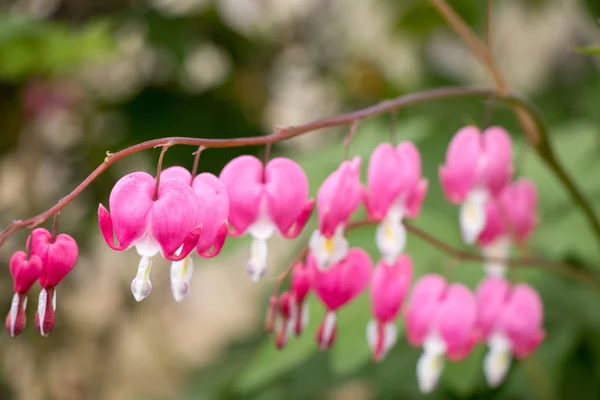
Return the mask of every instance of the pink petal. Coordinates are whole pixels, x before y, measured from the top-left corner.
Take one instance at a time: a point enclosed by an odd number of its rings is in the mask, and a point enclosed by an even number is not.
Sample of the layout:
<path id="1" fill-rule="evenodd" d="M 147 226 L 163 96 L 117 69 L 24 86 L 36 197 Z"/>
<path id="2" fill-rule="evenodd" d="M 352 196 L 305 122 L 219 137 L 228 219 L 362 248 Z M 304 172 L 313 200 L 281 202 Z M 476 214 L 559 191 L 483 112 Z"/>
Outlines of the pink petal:
<path id="1" fill-rule="evenodd" d="M 41 259 L 43 267 L 39 276 L 39 281 L 42 287 L 47 288 L 52 288 L 59 284 L 62 279 L 66 276 L 75 265 L 78 257 L 78 247 L 76 241 L 70 236 L 66 234 L 59 234 L 53 241 L 51 234 L 46 229 L 38 228 L 33 231 L 31 235 L 31 254 L 35 254 Z"/>
<path id="2" fill-rule="evenodd" d="M 509 300 L 506 305 L 503 313 L 498 323 L 501 329 L 509 338 L 513 345 L 513 351 L 517 357 L 525 357 L 534 351 L 544 337 L 544 333 L 542 328 L 543 316 L 543 308 L 541 300 L 536 291 L 528 285 L 524 284 L 519 284 L 514 287 Z"/>
<path id="3" fill-rule="evenodd" d="M 310 290 L 313 284 L 314 279 L 315 271 L 314 269 L 304 265 L 303 263 L 299 263 L 294 266 L 292 273 L 291 282 L 291 291 L 298 303 L 302 303 L 306 296 Z"/>
<path id="4" fill-rule="evenodd" d="M 219 254 L 221 250 L 228 235 L 229 227 L 228 223 L 225 220 L 217 232 L 215 237 L 215 241 L 212 243 L 212 247 L 208 248 L 208 249 L 198 253 L 201 257 L 210 258 L 214 257 Z M 199 238 L 202 239 L 202 237 Z"/>
<path id="5" fill-rule="evenodd" d="M 508 301 L 511 288 L 509 283 L 503 277 L 489 276 L 482 280 L 477 289 L 475 294 L 477 306 L 477 320 L 476 324 L 483 338 L 486 338 L 494 332 L 497 323 L 504 309 L 506 302 Z"/>
<path id="6" fill-rule="evenodd" d="M 506 233 L 504 220 L 497 205 L 497 199 L 491 197 L 486 203 L 486 214 L 485 225 L 478 238 L 479 245 L 484 246 L 491 244 Z"/>
<path id="7" fill-rule="evenodd" d="M 527 179 L 520 179 L 507 187 L 500 195 L 500 201 L 506 213 L 510 223 L 519 240 L 524 241 L 527 239 L 537 224 L 538 219 L 537 214 L 537 190 L 534 183 Z"/>
<path id="8" fill-rule="evenodd" d="M 425 179 L 421 179 L 408 197 L 405 205 L 407 213 L 407 217 L 414 218 L 418 217 L 427 192 L 428 186 L 428 181 Z"/>
<path id="9" fill-rule="evenodd" d="M 192 181 L 192 176 L 190 172 L 186 168 L 179 166 L 173 166 L 162 170 L 161 175 L 161 180 L 174 179 L 178 180 L 185 184 L 190 185 Z"/>
<path id="10" fill-rule="evenodd" d="M 199 214 L 199 202 L 197 197 L 191 187 L 178 180 L 166 180 L 160 184 L 158 192 L 158 197 L 152 208 L 152 214 L 150 222 L 150 230 L 153 238 L 158 242 L 165 257 L 171 259 L 173 255 L 182 244 L 192 229 L 196 227 Z"/>
<path id="11" fill-rule="evenodd" d="M 295 238 L 299 235 L 311 216 L 314 208 L 315 203 L 315 199 L 308 199 L 304 205 L 303 209 L 294 223 L 288 231 L 282 232 L 282 235 L 286 238 L 291 239 Z"/>
<path id="12" fill-rule="evenodd" d="M 254 223 L 259 216 L 262 199 L 264 193 L 263 178 L 263 163 L 254 156 L 244 155 L 231 160 L 223 169 L 219 177 L 227 192 L 230 206 L 229 221 L 230 225 L 240 234 L 244 233 L 252 223 Z"/>
<path id="13" fill-rule="evenodd" d="M 369 162 L 367 176 L 367 187 L 368 195 L 366 201 L 366 206 L 370 218 L 378 221 L 384 218 L 389 208 L 400 195 L 403 188 L 403 178 L 404 178 L 402 161 L 395 148 L 390 143 L 382 143 L 376 147 L 371 156 Z"/>
<path id="14" fill-rule="evenodd" d="M 373 274 L 371 282 L 371 296 L 372 310 L 374 315 L 380 322 L 385 323 L 389 322 L 396 318 L 409 287 L 412 277 L 412 272 L 413 268 L 411 259 L 408 255 L 402 254 L 398 258 L 394 264 L 390 265 L 381 260 L 377 265 Z"/>
<path id="15" fill-rule="evenodd" d="M 22 251 L 18 251 L 12 255 L 9 264 L 14 283 L 14 293 L 26 294 L 38 278 L 42 271 L 42 261 L 39 256 L 33 254 L 28 258 L 26 253 Z"/>
<path id="16" fill-rule="evenodd" d="M 474 187 L 477 182 L 477 168 L 482 155 L 481 142 L 481 135 L 477 127 L 472 126 L 468 126 L 459 130 L 450 142 L 446 155 L 446 164 L 440 167 L 439 175 L 443 190 L 447 198 L 454 204 L 459 204 L 463 202 L 470 190 Z"/>
<path id="17" fill-rule="evenodd" d="M 372 263 L 368 254 L 363 250 L 359 248 L 351 248 L 345 259 L 331 266 L 326 271 L 322 271 L 315 267 L 316 262 L 307 260 L 313 267 L 315 271 L 315 276 L 313 286 L 315 292 L 322 302 L 327 306 L 329 310 L 334 311 L 351 301 L 363 291 L 368 284 L 372 268 Z M 312 258 L 312 254 L 307 257 Z"/>
<path id="18" fill-rule="evenodd" d="M 419 279 L 415 284 L 406 310 L 405 318 L 406 322 L 407 338 L 411 345 L 416 346 L 420 346 L 432 329 L 435 322 L 436 315 L 439 304 L 446 290 L 447 286 L 446 280 L 442 276 L 435 274 L 426 274 Z"/>
<path id="19" fill-rule="evenodd" d="M 280 232 L 284 234 L 290 230 L 304 211 L 308 198 L 309 186 L 307 177 L 301 167 L 295 162 L 287 158 L 278 157 L 270 161 L 265 168 L 265 186 L 267 195 L 269 215 L 271 219 L 277 226 Z M 309 216 L 303 215 L 305 223 Z"/>
<path id="20" fill-rule="evenodd" d="M 476 304 L 475 299 L 472 293 L 467 287 L 462 284 L 455 283 L 448 286 L 446 293 L 437 311 L 437 317 L 436 326 L 440 334 L 446 343 L 448 358 L 455 361 L 463 358 L 467 356 L 476 341 L 477 337 L 475 333 L 476 311 Z"/>
<path id="21" fill-rule="evenodd" d="M 363 197 L 363 191 L 360 181 L 359 171 L 360 167 L 360 157 L 356 156 L 352 161 L 344 161 L 337 170 L 330 175 L 323 183 L 320 188 L 317 195 L 317 208 L 319 216 L 319 229 L 322 235 L 329 237 L 333 236 L 337 227 L 341 224 L 346 224 L 352 214 L 358 207 Z"/>
<path id="22" fill-rule="evenodd" d="M 483 134 L 483 148 L 485 155 L 484 169 L 480 173 L 480 177 L 493 196 L 498 195 L 510 181 L 512 176 L 512 146 L 509 134 L 502 127 L 494 126 L 486 129 Z"/>
<path id="23" fill-rule="evenodd" d="M 153 204 L 153 198 L 155 182 L 153 177 L 144 172 L 136 172 L 127 175 L 118 180 L 111 192 L 109 200 L 110 212 L 110 216 L 99 210 L 100 224 L 105 239 L 109 238 L 108 231 L 109 225 L 107 219 L 109 216 L 112 223 L 116 237 L 119 243 L 118 249 L 124 249 L 129 248 L 133 241 L 143 236 L 148 227 L 148 216 Z M 106 240 L 109 245 L 114 242 Z"/>
<path id="24" fill-rule="evenodd" d="M 222 235 L 222 230 L 223 224 L 227 224 L 227 219 L 229 212 L 229 200 L 225 188 L 219 179 L 215 175 L 208 173 L 202 173 L 194 178 L 192 186 L 193 190 L 197 197 L 199 202 L 199 215 L 197 223 L 202 224 L 202 234 L 197 244 L 196 249 L 199 254 L 207 252 L 215 243 L 219 239 L 219 252 L 225 239 Z M 213 256 L 219 253 L 217 251 Z"/>

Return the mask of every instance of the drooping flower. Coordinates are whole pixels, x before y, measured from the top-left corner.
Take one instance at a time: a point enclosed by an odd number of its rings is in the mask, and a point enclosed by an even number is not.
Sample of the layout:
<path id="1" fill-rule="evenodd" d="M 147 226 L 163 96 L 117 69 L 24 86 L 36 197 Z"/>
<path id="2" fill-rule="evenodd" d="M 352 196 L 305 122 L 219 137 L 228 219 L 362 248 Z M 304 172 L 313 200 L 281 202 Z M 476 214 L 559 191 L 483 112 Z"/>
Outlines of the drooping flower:
<path id="1" fill-rule="evenodd" d="M 134 246 L 141 257 L 137 273 L 131 284 L 132 293 L 137 301 L 141 301 L 150 294 L 152 286 L 150 281 L 151 259 L 160 252 L 164 258 L 173 261 L 183 260 L 197 245 L 203 227 L 197 224 L 200 205 L 198 199 L 190 185 L 184 183 L 177 179 L 161 179 L 155 196 L 156 179 L 144 172 L 135 172 L 125 176 L 117 182 L 111 192 L 109 200 L 111 213 L 100 203 L 98 213 L 100 229 L 106 242 L 113 250 L 124 251 Z M 113 229 L 118 243 L 113 239 Z"/>
<path id="2" fill-rule="evenodd" d="M 394 263 L 388 263 L 384 260 L 380 261 L 376 267 L 371 280 L 371 297 L 372 311 L 375 318 L 367 324 L 367 339 L 375 360 L 381 361 L 397 341 L 397 329 L 394 323 L 410 285 L 413 267 L 410 256 L 403 254 L 398 257 Z"/>
<path id="3" fill-rule="evenodd" d="M 454 204 L 461 204 L 459 221 L 463 238 L 465 242 L 470 244 L 474 243 L 486 224 L 485 206 L 488 199 L 497 196 L 509 182 L 513 173 L 512 162 L 512 147 L 509 134 L 501 127 L 494 126 L 487 129 L 482 134 L 476 126 L 468 126 L 459 130 L 451 141 L 446 154 L 446 163 L 439 170 L 440 181 L 446 197 Z"/>
<path id="4" fill-rule="evenodd" d="M 313 287 L 315 293 L 328 310 L 317 332 L 317 341 L 321 349 L 328 349 L 333 343 L 336 336 L 336 311 L 359 295 L 368 286 L 372 268 L 372 262 L 368 254 L 360 248 L 350 248 L 345 258 L 330 266 L 327 270 L 323 270 L 318 266 L 317 261 L 311 253 L 307 257 L 307 263 L 315 272 Z"/>
<path id="5" fill-rule="evenodd" d="M 349 249 L 348 242 L 344 235 L 344 230 L 352 214 L 359 206 L 363 197 L 364 191 L 361 185 L 359 173 L 361 161 L 360 157 L 356 157 L 351 161 L 344 161 L 322 184 L 317 195 L 317 209 L 319 217 L 319 228 L 312 235 L 309 242 L 309 248 L 316 260 L 318 266 L 323 269 L 344 259 Z"/>
<path id="6" fill-rule="evenodd" d="M 303 263 L 297 263 L 293 268 L 291 279 L 291 296 L 292 306 L 294 309 L 294 315 L 293 326 L 295 335 L 299 336 L 308 323 L 309 317 L 309 312 L 308 305 L 305 300 L 313 284 L 314 278 L 314 268 L 311 268 Z"/>
<path id="7" fill-rule="evenodd" d="M 505 378 L 508 372 L 513 355 L 519 359 L 527 356 L 536 349 L 543 339 L 545 334 L 542 328 L 543 308 L 540 298 L 536 291 L 526 284 L 519 284 L 511 288 L 509 283 L 502 277 L 494 276 L 489 276 L 482 281 L 476 291 L 477 307 L 477 325 L 483 337 L 488 343 L 489 350 L 484 360 L 484 373 L 490 387 L 497 387 Z"/>
<path id="8" fill-rule="evenodd" d="M 525 243 L 538 223 L 537 210 L 537 191 L 534 183 L 524 178 L 516 181 L 505 187 L 497 198 L 488 200 L 486 206 L 486 223 L 478 238 L 478 243 L 482 248 L 484 256 L 494 259 L 485 263 L 486 272 L 490 274 L 505 275 L 506 267 L 502 261 L 508 257 L 510 249 L 512 243 Z"/>
<path id="9" fill-rule="evenodd" d="M 292 297 L 289 292 L 285 291 L 279 296 L 277 305 L 278 307 L 278 315 L 275 321 L 275 327 L 277 334 L 275 339 L 276 347 L 280 350 L 284 348 L 288 341 L 290 335 L 293 330 L 294 321 L 296 318 Z"/>
<path id="10" fill-rule="evenodd" d="M 470 290 L 464 285 L 456 283 L 448 285 L 444 278 L 435 274 L 429 274 L 424 276 L 416 283 L 409 301 L 405 316 L 408 341 L 412 346 L 423 346 L 423 352 L 417 364 L 417 376 L 420 390 L 425 393 L 431 392 L 436 386 L 442 371 L 445 357 L 455 362 L 467 356 L 478 337 L 475 329 L 476 313 L 476 305 L 474 297 Z"/>
<path id="11" fill-rule="evenodd" d="M 370 158 L 367 177 L 368 189 L 365 200 L 365 207 L 370 218 L 381 222 L 376 231 L 376 243 L 384 259 L 391 263 L 404 249 L 406 242 L 406 231 L 402 221 L 405 217 L 414 218 L 418 216 L 427 190 L 427 180 L 421 178 L 421 161 L 419 152 L 413 143 L 405 141 L 401 143 L 395 148 L 390 143 L 382 143 L 375 150 Z"/>
<path id="12" fill-rule="evenodd" d="M 248 272 L 255 282 L 266 272 L 267 260 L 267 241 L 277 229 L 284 238 L 294 238 L 298 236 L 312 213 L 315 201 L 308 198 L 308 180 L 302 168 L 295 162 L 287 158 L 274 158 L 265 166 L 254 156 L 244 155 L 234 159 L 225 166 L 220 175 L 220 179 L 226 189 L 230 203 L 229 223 L 233 229 L 229 235 L 236 236 L 248 233 L 253 237 L 250 260 L 247 266 Z"/>
<path id="13" fill-rule="evenodd" d="M 42 261 L 39 256 L 33 254 L 29 256 L 23 251 L 18 251 L 12 255 L 9 265 L 11 274 L 13 278 L 13 285 L 14 293 L 11 304 L 10 310 L 6 318 L 5 325 L 7 331 L 11 338 L 21 334 L 25 327 L 26 321 L 26 317 L 25 313 L 27 302 L 27 294 L 32 286 L 38 279 L 42 271 Z"/>
<path id="14" fill-rule="evenodd" d="M 38 228 L 32 231 L 30 238 L 31 254 L 39 257 L 41 261 L 42 267 L 38 279 L 42 289 L 39 294 L 38 307 L 35 318 L 36 328 L 42 336 L 48 335 L 54 327 L 55 322 L 56 300 L 56 287 L 73 268 L 75 266 L 78 256 L 78 247 L 76 241 L 70 236 L 66 234 L 60 234 L 55 237 L 44 228 Z"/>
<path id="15" fill-rule="evenodd" d="M 202 173 L 193 178 L 188 170 L 179 166 L 175 166 L 162 170 L 161 179 L 176 179 L 191 186 L 198 199 L 199 204 L 198 217 L 195 226 L 202 226 L 202 233 L 195 247 L 198 255 L 204 258 L 211 258 L 219 254 L 227 236 L 228 228 L 229 201 L 225 188 L 221 182 L 215 175 L 208 173 Z M 182 260 L 172 262 L 171 271 L 171 290 L 176 301 L 181 301 L 188 292 L 194 268 L 194 263 L 190 254 Z"/>

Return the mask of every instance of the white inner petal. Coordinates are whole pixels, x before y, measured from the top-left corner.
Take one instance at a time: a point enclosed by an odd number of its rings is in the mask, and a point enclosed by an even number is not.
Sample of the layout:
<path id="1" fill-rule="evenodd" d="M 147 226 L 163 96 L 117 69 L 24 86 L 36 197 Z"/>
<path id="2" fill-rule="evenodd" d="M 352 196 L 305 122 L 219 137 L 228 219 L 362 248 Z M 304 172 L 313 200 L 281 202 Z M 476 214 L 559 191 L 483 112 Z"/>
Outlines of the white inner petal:
<path id="1" fill-rule="evenodd" d="M 149 258 L 154 256 L 160 252 L 161 250 L 160 246 L 156 240 L 152 236 L 148 230 L 140 239 L 136 240 L 133 244 L 135 246 L 137 251 L 140 256 Z"/>
<path id="2" fill-rule="evenodd" d="M 57 302 L 56 304 L 57 292 L 55 287 L 53 294 L 52 303 L 54 312 L 55 310 L 56 312 L 56 306 Z"/>
<path id="3" fill-rule="evenodd" d="M 151 292 L 152 286 L 150 279 L 150 273 L 152 265 L 151 258 L 142 255 L 138 268 L 136 276 L 133 280 L 131 285 L 131 289 L 135 299 L 139 302 L 148 296 Z"/>
<path id="4" fill-rule="evenodd" d="M 467 244 L 474 244 L 479 235 L 485 226 L 486 218 L 486 202 L 488 198 L 488 194 L 486 190 L 482 189 L 475 189 L 470 192 L 465 201 L 461 206 L 459 219 L 462 237 Z"/>
<path id="5" fill-rule="evenodd" d="M 266 273 L 267 261 L 267 244 L 266 239 L 262 239 L 254 238 L 252 241 L 250 251 L 250 259 L 247 265 L 247 271 L 253 281 L 256 282 Z"/>
<path id="6" fill-rule="evenodd" d="M 487 275 L 498 276 L 505 276 L 507 268 L 505 263 L 498 260 L 506 260 L 509 254 L 511 245 L 510 237 L 502 236 L 489 245 L 482 248 L 483 255 L 486 257 L 497 259 L 493 261 L 487 261 L 483 264 Z"/>
<path id="7" fill-rule="evenodd" d="M 349 251 L 349 244 L 344 235 L 344 226 L 339 225 L 331 238 L 327 238 L 321 234 L 318 230 L 314 231 L 309 241 L 309 247 L 311 252 L 316 258 L 318 268 L 325 271 L 330 266 L 344 259 Z"/>
<path id="8" fill-rule="evenodd" d="M 483 366 L 485 376 L 489 386 L 493 388 L 498 387 L 505 378 L 509 370 L 512 358 L 511 348 L 511 344 L 507 337 L 503 333 L 495 332 L 490 338 L 488 342 L 489 349 L 484 359 Z"/>
<path id="9" fill-rule="evenodd" d="M 183 260 L 172 262 L 171 267 L 171 288 L 174 299 L 178 302 L 182 301 L 189 291 L 190 284 L 194 268 L 192 257 L 188 255 Z"/>
<path id="10" fill-rule="evenodd" d="M 332 337 L 336 324 L 336 315 L 334 312 L 328 311 L 325 316 L 323 321 L 322 340 L 324 346 L 331 341 Z"/>
<path id="11" fill-rule="evenodd" d="M 303 331 L 307 326 L 309 321 L 309 307 L 307 302 L 304 302 L 302 306 L 301 321 L 301 325 Z"/>
<path id="12" fill-rule="evenodd" d="M 18 316 L 20 297 L 19 293 L 14 293 L 11 303 L 10 312 L 9 311 L 10 336 L 14 338 L 15 332 L 14 332 L 17 316 Z"/>
<path id="13" fill-rule="evenodd" d="M 389 263 L 393 263 L 398 255 L 404 250 L 406 243 L 406 230 L 402 222 L 404 215 L 404 211 L 402 207 L 398 205 L 393 205 L 389 210 L 382 222 L 378 226 L 376 230 L 376 243 L 381 254 L 384 260 Z"/>
<path id="14" fill-rule="evenodd" d="M 429 335 L 423 344 L 423 352 L 417 363 L 417 377 L 420 390 L 424 393 L 429 393 L 436 387 L 442 372 L 445 358 L 446 346 L 444 342 L 436 333 Z"/>
<path id="15" fill-rule="evenodd" d="M 40 292 L 38 300 L 38 307 L 37 311 L 39 320 L 39 324 L 40 334 L 45 337 L 44 326 L 44 322 L 46 307 L 47 295 L 47 291 L 44 287 Z"/>

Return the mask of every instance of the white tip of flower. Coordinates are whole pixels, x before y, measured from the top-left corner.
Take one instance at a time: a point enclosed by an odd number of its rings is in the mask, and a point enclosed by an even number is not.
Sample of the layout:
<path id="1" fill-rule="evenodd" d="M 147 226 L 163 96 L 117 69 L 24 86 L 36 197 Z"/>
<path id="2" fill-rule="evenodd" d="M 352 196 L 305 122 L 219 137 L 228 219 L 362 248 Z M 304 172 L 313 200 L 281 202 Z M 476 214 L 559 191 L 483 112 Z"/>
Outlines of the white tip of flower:
<path id="1" fill-rule="evenodd" d="M 382 360 L 396 343 L 398 335 L 396 326 L 392 323 L 385 324 L 382 331 L 380 331 L 377 321 L 373 320 L 370 320 L 367 326 L 367 332 L 366 330 L 368 344 L 377 360 Z M 377 348 L 380 344 L 379 344 L 382 339 L 381 347 Z M 383 334 L 383 338 L 379 336 Z"/>
<path id="2" fill-rule="evenodd" d="M 492 335 L 488 343 L 489 345 L 489 349 L 484 359 L 483 364 L 484 374 L 489 386 L 492 388 L 498 387 L 505 378 L 509 370 L 512 358 L 510 341 L 501 333 L 497 333 Z"/>
<path id="3" fill-rule="evenodd" d="M 327 269 L 331 265 L 337 263 L 345 258 L 349 250 L 349 244 L 344 235 L 344 227 L 339 225 L 334 234 L 331 238 L 327 238 L 321 234 L 318 230 L 314 231 L 309 241 L 309 247 L 311 252 L 314 256 L 320 269 L 323 270 Z"/>
<path id="4" fill-rule="evenodd" d="M 45 317 L 46 306 L 47 296 L 47 292 L 46 288 L 42 288 L 42 289 L 39 294 L 38 301 L 38 305 L 37 312 L 39 317 L 39 321 L 44 321 Z M 40 322 L 39 327 L 39 332 L 42 336 L 46 336 L 46 332 L 44 330 L 44 324 Z"/>
<path id="5" fill-rule="evenodd" d="M 484 264 L 484 269 L 487 275 L 496 276 L 505 276 L 507 269 L 505 261 L 509 254 L 511 243 L 509 237 L 504 236 L 496 240 L 490 245 L 483 247 L 482 251 L 484 256 L 487 258 L 492 258 L 495 260 L 486 261 Z"/>
<path id="6" fill-rule="evenodd" d="M 406 245 L 406 230 L 402 222 L 403 215 L 402 211 L 394 208 L 391 208 L 382 222 L 378 226 L 376 230 L 376 244 L 383 258 L 387 262 L 392 263 L 396 258 L 404 249 Z"/>
<path id="7" fill-rule="evenodd" d="M 189 291 L 190 284 L 194 268 L 192 257 L 187 255 L 183 260 L 172 262 L 171 269 L 171 289 L 174 299 L 178 302 L 182 301 Z"/>
<path id="8" fill-rule="evenodd" d="M 258 282 L 262 276 L 266 273 L 267 265 L 267 244 L 266 239 L 260 238 L 253 238 L 251 245 L 250 254 L 250 259 L 247 265 L 247 271 L 251 278 L 254 282 Z"/>
<path id="9" fill-rule="evenodd" d="M 11 303 L 9 314 L 9 322 L 10 336 L 13 337 L 15 336 L 15 330 L 16 320 L 18 315 L 19 309 L 20 297 L 19 293 L 14 293 Z M 24 306 L 25 310 L 26 297 L 25 296 Z"/>
<path id="10" fill-rule="evenodd" d="M 131 288 L 134 298 L 139 302 L 145 298 L 151 293 L 152 285 L 149 277 L 152 265 L 150 257 L 143 256 L 140 261 L 137 273 L 131 284 Z"/>
<path id="11" fill-rule="evenodd" d="M 322 340 L 322 344 L 321 346 L 323 349 L 325 344 L 330 343 L 333 335 L 336 324 L 336 314 L 330 311 L 326 313 L 323 323 Z"/>
<path id="12" fill-rule="evenodd" d="M 308 326 L 309 318 L 309 307 L 307 302 L 304 302 L 302 306 L 301 318 L 301 322 L 302 330 L 303 330 Z"/>
<path id="13" fill-rule="evenodd" d="M 57 301 L 57 292 L 55 287 L 53 294 L 52 304 L 53 306 L 53 310 L 56 311 Z"/>
<path id="14" fill-rule="evenodd" d="M 466 244 L 473 244 L 475 242 L 485 226 L 486 218 L 486 213 L 485 206 L 488 196 L 486 191 L 480 189 L 476 189 L 471 192 L 465 201 L 461 206 L 459 219 L 462 237 Z"/>
<path id="15" fill-rule="evenodd" d="M 417 365 L 417 376 L 419 388 L 422 393 L 429 393 L 433 391 L 437 385 L 443 369 L 445 357 L 445 352 L 446 348 L 445 344 L 439 336 L 435 335 L 427 338 L 423 345 L 424 352 L 419 359 Z"/>

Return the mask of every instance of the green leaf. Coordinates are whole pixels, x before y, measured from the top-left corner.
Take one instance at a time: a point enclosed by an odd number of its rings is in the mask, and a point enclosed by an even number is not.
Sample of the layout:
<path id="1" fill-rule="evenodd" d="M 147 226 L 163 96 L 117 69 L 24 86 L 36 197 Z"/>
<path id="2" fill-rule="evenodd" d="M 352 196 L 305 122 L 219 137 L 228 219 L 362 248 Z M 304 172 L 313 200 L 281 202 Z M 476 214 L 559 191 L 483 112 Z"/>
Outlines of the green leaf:
<path id="1" fill-rule="evenodd" d="M 486 350 L 485 345 L 479 344 L 474 347 L 468 357 L 458 362 L 446 362 L 443 373 L 442 380 L 443 386 L 462 397 L 465 397 L 473 393 L 482 377 L 482 370 L 483 360 Z"/>
<path id="2" fill-rule="evenodd" d="M 586 48 L 573 48 L 572 51 L 582 54 L 591 55 L 600 55 L 600 47 L 588 47 Z"/>
<path id="3" fill-rule="evenodd" d="M 312 354 L 318 350 L 314 335 L 324 315 L 323 307 L 312 294 L 308 299 L 310 314 L 309 323 L 301 337 L 297 338 L 292 337 L 285 348 L 281 351 L 277 350 L 273 341 L 273 337 L 267 337 L 254 354 L 235 385 L 236 389 L 243 393 L 253 391 L 268 384 L 272 380 L 293 369 L 304 362 L 309 359 Z"/>

